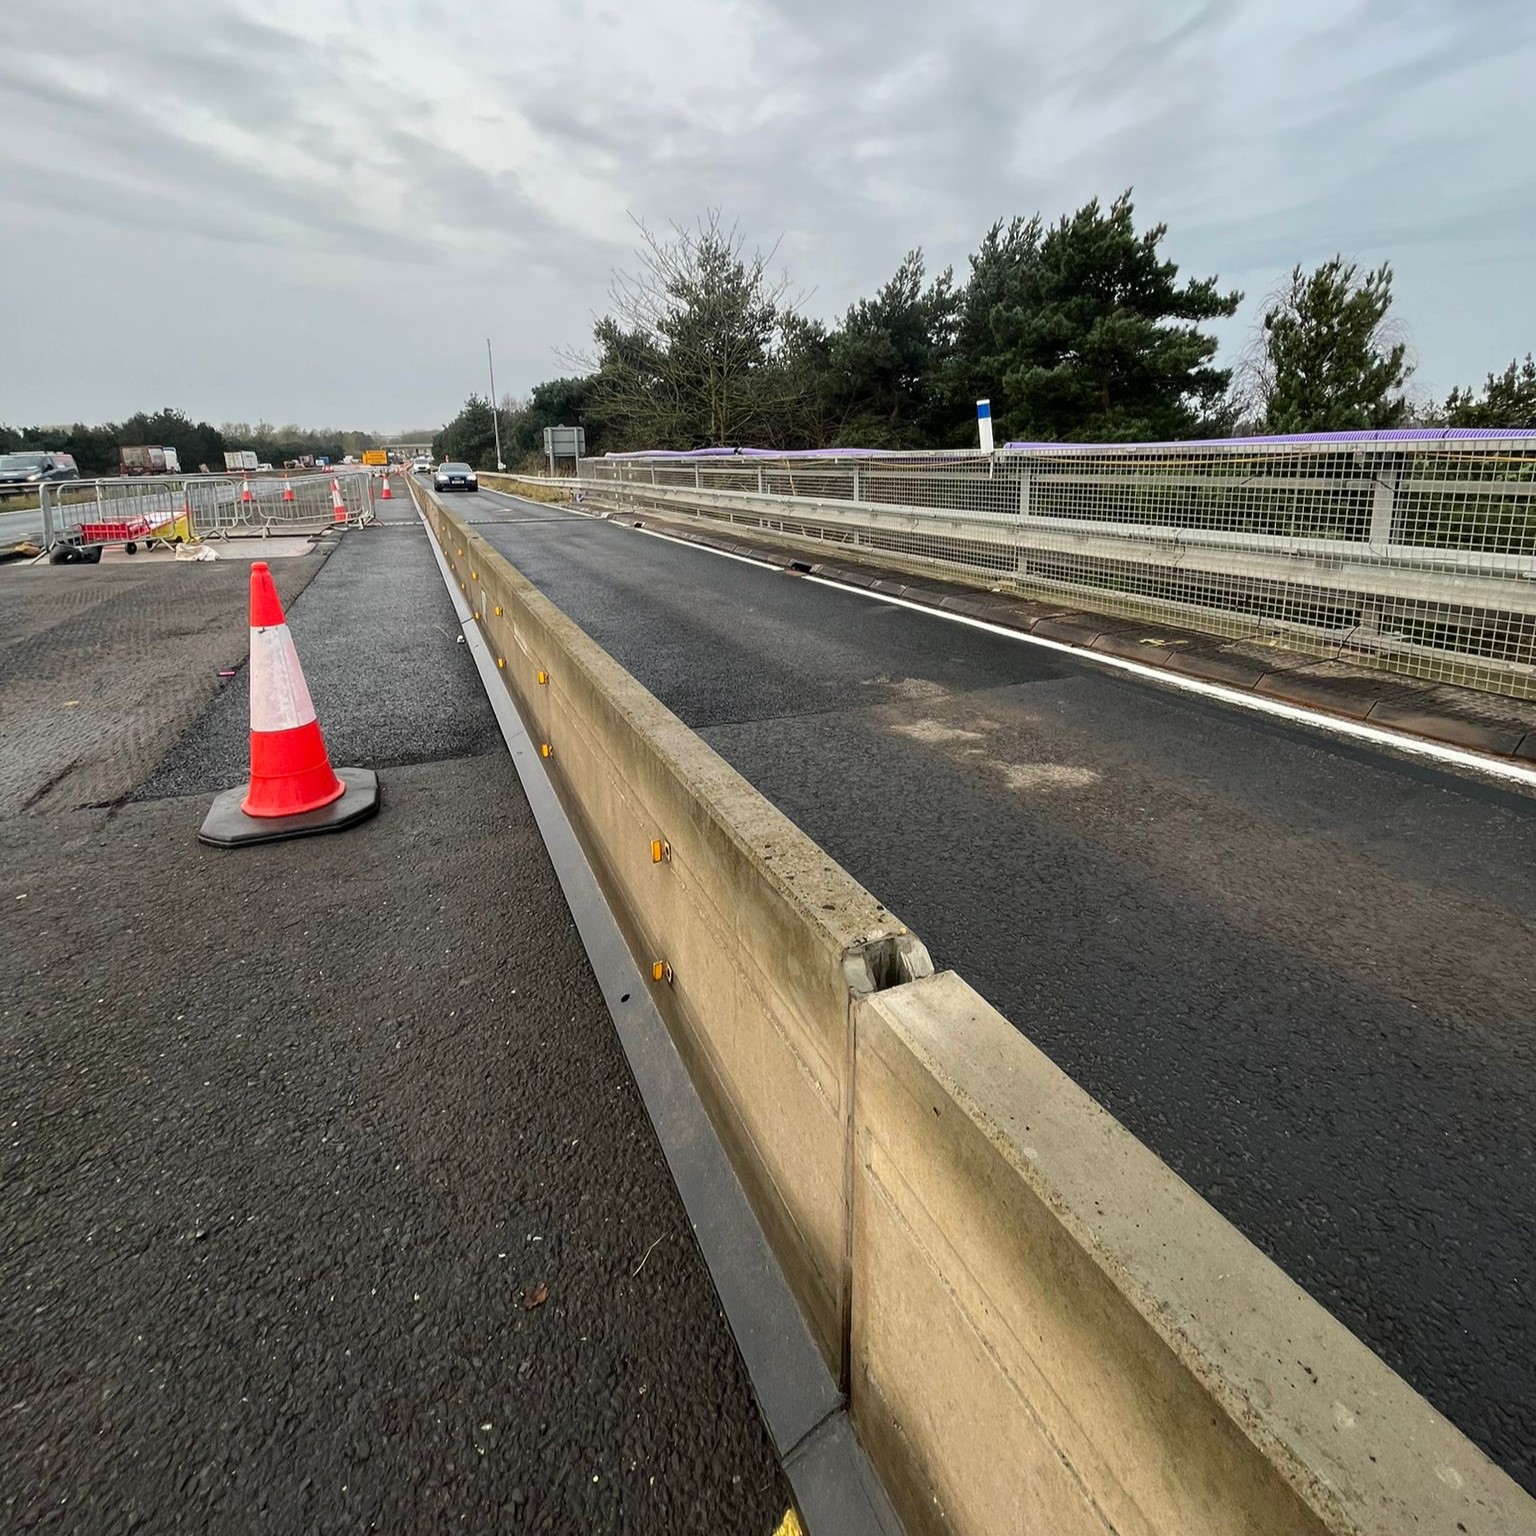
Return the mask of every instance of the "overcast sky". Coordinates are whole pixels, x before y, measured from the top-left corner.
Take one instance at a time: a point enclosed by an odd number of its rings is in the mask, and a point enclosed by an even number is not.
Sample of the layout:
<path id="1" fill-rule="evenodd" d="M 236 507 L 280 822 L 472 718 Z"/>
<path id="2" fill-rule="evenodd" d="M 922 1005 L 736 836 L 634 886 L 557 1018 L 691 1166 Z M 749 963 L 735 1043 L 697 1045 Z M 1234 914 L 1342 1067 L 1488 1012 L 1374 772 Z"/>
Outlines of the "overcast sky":
<path id="1" fill-rule="evenodd" d="M 1051 217 L 1134 185 L 1139 223 L 1167 222 L 1166 250 L 1185 270 L 1246 289 L 1244 309 L 1223 339 L 1239 348 L 1259 298 L 1297 261 L 1311 265 L 1339 250 L 1370 265 L 1390 258 L 1424 386 L 1437 397 L 1536 346 L 1536 190 L 1529 112 L 1536 72 L 1536 4 L 1516 0 L 929 0 L 481 0 L 5 0 L 0 69 L 0 421 L 104 420 L 169 403 L 206 418 L 389 429 L 440 424 L 484 378 L 484 336 L 493 336 L 502 394 L 565 371 L 556 350 L 586 341 L 613 267 L 629 264 L 633 214 L 661 226 L 717 204 L 763 244 L 782 236 L 781 259 L 813 312 L 830 318 L 885 279 L 912 244 L 958 269 L 994 218 L 1039 210 Z"/>

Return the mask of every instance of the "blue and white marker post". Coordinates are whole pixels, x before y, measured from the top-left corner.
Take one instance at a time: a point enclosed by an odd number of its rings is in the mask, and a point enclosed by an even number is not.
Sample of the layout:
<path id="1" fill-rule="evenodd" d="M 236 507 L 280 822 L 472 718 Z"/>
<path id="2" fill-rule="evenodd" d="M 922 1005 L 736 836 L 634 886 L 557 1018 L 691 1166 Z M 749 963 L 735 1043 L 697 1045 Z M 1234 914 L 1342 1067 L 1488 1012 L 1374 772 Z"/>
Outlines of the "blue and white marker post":
<path id="1" fill-rule="evenodd" d="M 983 453 L 991 454 L 994 449 L 990 399 L 983 399 L 976 402 L 980 448 Z"/>

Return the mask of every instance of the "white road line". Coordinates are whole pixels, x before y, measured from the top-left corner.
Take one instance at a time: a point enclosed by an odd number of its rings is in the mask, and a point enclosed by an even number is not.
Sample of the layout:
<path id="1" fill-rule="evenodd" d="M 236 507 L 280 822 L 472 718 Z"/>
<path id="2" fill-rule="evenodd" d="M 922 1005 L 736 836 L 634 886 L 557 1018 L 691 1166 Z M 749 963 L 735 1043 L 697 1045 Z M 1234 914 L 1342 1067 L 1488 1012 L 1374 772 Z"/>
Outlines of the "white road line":
<path id="1" fill-rule="evenodd" d="M 767 561 L 763 561 L 665 534 L 652 529 L 626 524 L 620 524 L 637 532 L 691 549 L 701 549 L 713 555 L 751 565 L 759 568 L 776 572 L 782 571 L 783 567 Z M 835 586 L 839 584 L 829 582 L 824 584 Z"/>
<path id="2" fill-rule="evenodd" d="M 1444 744 L 1353 721 L 1103 653 L 1099 653 L 888 594 L 876 592 L 810 574 L 795 573 L 801 579 L 850 596 L 882 602 L 1018 642 L 1047 649 L 1152 682 L 1352 740 L 1356 740 L 1516 784 L 1536 791 L 1536 769 Z M 646 528 L 633 530 L 689 548 L 776 572 L 784 567 L 671 536 Z"/>

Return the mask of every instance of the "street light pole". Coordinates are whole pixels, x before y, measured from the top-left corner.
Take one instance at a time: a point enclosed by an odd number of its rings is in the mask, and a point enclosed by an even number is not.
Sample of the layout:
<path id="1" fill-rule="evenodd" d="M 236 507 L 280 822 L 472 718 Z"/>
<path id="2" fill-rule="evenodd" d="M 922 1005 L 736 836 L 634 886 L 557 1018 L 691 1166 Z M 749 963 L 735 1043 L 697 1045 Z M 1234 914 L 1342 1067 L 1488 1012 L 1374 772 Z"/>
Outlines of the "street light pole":
<path id="1" fill-rule="evenodd" d="M 490 339 L 486 338 L 487 349 L 495 446 L 497 467 L 498 471 L 505 470 L 502 454 L 499 432 L 499 410 L 494 379 L 494 365 Z"/>

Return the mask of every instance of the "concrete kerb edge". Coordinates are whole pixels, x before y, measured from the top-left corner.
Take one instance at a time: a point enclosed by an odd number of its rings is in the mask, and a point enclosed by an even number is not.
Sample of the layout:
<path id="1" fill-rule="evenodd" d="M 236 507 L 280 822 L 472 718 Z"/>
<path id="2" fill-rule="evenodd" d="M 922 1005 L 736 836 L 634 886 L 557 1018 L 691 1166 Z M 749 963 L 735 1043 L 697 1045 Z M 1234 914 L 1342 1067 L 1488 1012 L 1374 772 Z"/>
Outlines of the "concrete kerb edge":
<path id="1" fill-rule="evenodd" d="M 509 685 L 459 591 L 422 500 L 416 501 L 442 575 L 553 863 L 643 1102 L 657 1134 L 808 1530 L 830 1536 L 900 1536 L 901 1527 L 847 1423 L 847 1400 L 824 1365 L 793 1292 L 777 1262 L 700 1100 L 549 777 Z"/>
<path id="2" fill-rule="evenodd" d="M 1224 1285 L 1228 1298 L 1242 1295 L 1245 1286 L 1232 1284 L 1232 1273 L 1247 1272 L 1254 1291 L 1275 1302 L 1258 1313 L 1257 1328 L 1273 1335 L 1236 1364 L 1223 1352 L 1219 1326 L 1181 1309 L 1172 1270 L 1163 1274 L 1171 1288 L 1160 1290 L 1156 1263 L 1148 1271 L 1079 1220 L 1062 1192 L 1029 1182 L 1014 1159 L 997 1195 L 1028 1190 L 1065 1235 L 1073 1264 L 1087 1264 L 1132 1323 L 1137 1339 L 1156 1341 L 1178 1365 L 1168 1378 L 1185 1398 L 1207 1396 L 1212 1408 L 1202 1442 L 1226 1448 L 1227 1464 L 1246 1468 L 1238 1482 L 1268 1492 L 1262 1498 L 1264 1522 L 1210 1525 L 1217 1518 L 1247 1512 L 1219 1487 L 1177 1520 L 1150 1520 L 1134 1506 L 1126 1507 L 1120 1474 L 1105 1476 L 1101 1491 L 1131 1523 L 1112 1527 L 1171 1534 L 1234 1528 L 1398 1536 L 1403 1531 L 1458 1529 L 1473 1536 L 1536 1531 L 1536 1503 L 1061 1074 L 1054 1074 L 1068 1095 L 1084 1102 L 1080 1150 L 1091 1141 L 1089 1130 L 1111 1124 L 1121 1149 L 1158 1171 L 1147 1179 L 1183 1191 L 1181 1208 L 1225 1237 L 1219 1246 L 1226 1272 L 1210 1276 L 1204 1255 L 1179 1248 L 1175 1255 L 1179 1272 L 1220 1284 L 1210 1295 L 1219 1299 Z M 852 1104 L 846 1146 L 845 1209 L 850 1219 L 845 1239 L 852 1278 L 847 1349 L 859 1351 L 862 1262 L 855 1225 L 868 1171 L 864 1161 L 864 1144 L 877 1128 L 864 1122 L 863 1012 L 887 1013 L 962 987 L 974 1011 L 997 1020 L 998 1049 L 1014 1064 L 1039 1056 L 1029 1042 L 951 975 L 922 978 L 862 997 L 851 990 L 854 1033 L 849 1037 L 848 1081 Z M 847 1377 L 853 1389 L 854 1421 L 869 1433 L 887 1489 L 900 1488 L 902 1513 L 916 1530 L 988 1531 L 1013 1526 L 1018 1510 L 996 1506 L 977 1518 L 951 1523 L 935 1516 L 937 1491 L 945 1483 L 942 1441 L 903 1426 L 898 1433 L 866 1395 L 860 1406 L 870 1359 L 854 1358 Z M 1364 1416 L 1345 1410 L 1351 1427 L 1362 1416 L 1368 1431 L 1345 1437 L 1346 1451 L 1329 1448 L 1346 1428 L 1333 1407 L 1317 1400 L 1316 1382 L 1297 1398 L 1291 1334 L 1324 1340 L 1340 1375 L 1368 1383 Z M 925 1026 L 941 1042 L 941 1056 L 923 1062 L 923 1092 L 940 1093 L 962 1111 L 962 1123 L 996 1151 L 1007 1140 L 994 1113 L 981 1113 L 989 1082 L 985 1076 L 970 1091 L 938 1014 L 927 1018 Z M 1000 1310 L 1017 1304 L 1011 1292 L 1023 1277 L 1005 1273 L 994 1304 L 982 1308 L 972 1327 L 996 1324 Z M 1412 1431 L 1393 1439 L 1362 1445 L 1382 1402 L 1397 1410 L 1392 1426 Z M 929 1379 L 921 1384 L 922 1397 L 940 1396 L 963 1407 L 982 1398 L 964 1387 L 937 1395 Z M 989 1384 L 1004 1378 L 994 1341 L 982 1351 Z M 1422 1508 L 1436 1517 L 1426 1524 L 1400 1497 L 1402 1490 L 1419 1488 Z M 1155 1396 L 1139 1410 L 1138 1432 L 1156 1431 Z M 1097 1469 L 1117 1452 L 1087 1443 L 1086 1461 Z M 1143 1199 L 1134 1214 L 1142 1225 L 1159 1228 Z M 1114 1366 L 1113 1341 L 1102 1341 L 1088 1324 L 1093 1347 L 1107 1350 Z M 1098 1167 L 1076 1167 L 1072 1177 L 1092 1182 Z M 1083 1390 L 1073 1377 L 1051 1390 Z M 1181 1445 L 1170 1468 L 1195 1452 Z M 908 1331 L 916 1354 L 922 1324 Z M 1096 1498 L 1090 1500 L 1095 1522 L 1105 1517 Z M 1282 1402 L 1294 1415 L 1287 1423 L 1274 1405 Z M 1298 1500 L 1288 1526 L 1285 1499 Z M 1234 1464 L 1231 1444 L 1247 1445 Z M 1063 1462 L 1060 1448 L 1052 1447 L 1053 1465 Z M 487 545 L 474 558 L 492 555 Z"/>

